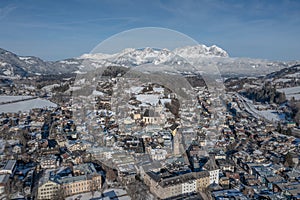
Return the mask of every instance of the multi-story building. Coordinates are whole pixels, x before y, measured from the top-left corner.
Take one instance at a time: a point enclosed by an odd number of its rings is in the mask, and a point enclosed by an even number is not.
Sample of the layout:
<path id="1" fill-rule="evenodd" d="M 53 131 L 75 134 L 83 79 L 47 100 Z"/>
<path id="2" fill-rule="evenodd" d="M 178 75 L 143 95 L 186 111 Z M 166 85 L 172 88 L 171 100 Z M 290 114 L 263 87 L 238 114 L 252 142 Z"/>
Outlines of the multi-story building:
<path id="1" fill-rule="evenodd" d="M 43 175 L 41 179 L 39 180 L 37 194 L 37 199 L 42 200 L 53 199 L 56 197 L 57 197 L 59 189 L 60 189 L 60 185 L 52 179 L 52 180 L 50 179 L 51 171 L 52 170 L 46 170 Z"/>
<path id="2" fill-rule="evenodd" d="M 65 174 L 59 173 L 54 173 L 55 171 L 46 170 L 39 182 L 37 193 L 37 199 L 54 199 L 55 197 L 68 196 L 91 191 L 96 191 L 101 189 L 102 183 L 102 175 L 98 174 L 96 170 L 92 164 L 84 164 L 78 165 L 73 167 L 73 176 L 69 176 Z"/>
<path id="3" fill-rule="evenodd" d="M 185 182 L 182 183 L 182 194 L 191 193 L 196 191 L 196 179 L 193 179 L 189 180 Z"/>
<path id="4" fill-rule="evenodd" d="M 69 196 L 81 193 L 92 191 L 100 190 L 101 188 L 101 186 L 102 180 L 100 175 L 79 175 L 81 176 L 68 177 L 64 177 L 58 181 L 62 188 L 63 194 L 65 196 Z"/>
<path id="5" fill-rule="evenodd" d="M 210 185 L 210 179 L 209 172 L 207 171 L 201 171 L 199 172 L 194 172 L 194 174 L 196 178 L 196 191 L 198 192 L 206 188 Z"/>
<path id="6" fill-rule="evenodd" d="M 2 166 L 4 167 L 0 169 L 0 174 L 8 174 L 13 175 L 16 169 L 16 160 L 8 160 L 4 166 Z"/>
<path id="7" fill-rule="evenodd" d="M 48 199 L 53 199 L 59 195 L 58 193 L 60 186 L 59 184 L 53 181 L 49 180 L 48 181 L 43 183 L 43 184 L 39 186 L 38 191 L 37 199 L 45 200 Z"/>
<path id="8" fill-rule="evenodd" d="M 206 171 L 196 172 L 192 172 L 184 174 L 172 174 L 167 172 L 161 173 L 157 173 L 151 171 L 146 173 L 144 177 L 144 182 L 150 187 L 150 191 L 154 194 L 161 199 L 166 199 L 171 197 L 194 193 L 200 191 L 205 188 L 209 185 L 209 173 Z"/>
<path id="9" fill-rule="evenodd" d="M 57 167 L 58 165 L 57 157 L 54 155 L 51 154 L 43 157 L 39 160 L 41 168 L 44 169 L 51 169 L 51 168 L 53 169 Z"/>
<path id="10" fill-rule="evenodd" d="M 214 154 L 211 153 L 208 160 L 205 164 L 203 168 L 209 172 L 210 182 L 210 184 L 217 183 L 215 184 L 219 184 L 219 172 L 220 170 L 217 165 L 215 159 Z"/>
<path id="11" fill-rule="evenodd" d="M 158 124 L 162 123 L 162 118 L 161 120 L 162 116 L 159 113 L 154 111 L 155 110 L 149 109 L 149 110 L 147 109 L 144 114 L 143 117 L 143 119 L 142 119 L 145 124 Z"/>
<path id="12" fill-rule="evenodd" d="M 200 171 L 203 165 L 202 163 L 207 160 L 206 156 L 205 155 L 207 154 L 205 150 L 195 141 L 193 141 L 188 148 L 186 152 L 187 152 L 187 156 L 189 160 L 190 164 L 191 167 L 193 171 Z"/>

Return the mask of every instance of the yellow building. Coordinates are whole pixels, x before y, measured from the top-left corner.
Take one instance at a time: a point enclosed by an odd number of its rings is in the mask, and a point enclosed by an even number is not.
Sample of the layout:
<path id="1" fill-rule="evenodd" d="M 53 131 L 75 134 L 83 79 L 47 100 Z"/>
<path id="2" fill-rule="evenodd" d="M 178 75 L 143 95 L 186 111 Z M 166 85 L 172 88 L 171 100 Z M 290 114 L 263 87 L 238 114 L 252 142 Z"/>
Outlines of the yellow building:
<path id="1" fill-rule="evenodd" d="M 57 197 L 60 186 L 59 184 L 53 181 L 49 180 L 44 182 L 39 185 L 37 195 L 37 199 L 43 200 L 54 199 L 56 197 Z"/>
<path id="2" fill-rule="evenodd" d="M 101 189 L 101 183 L 102 180 L 100 175 L 95 176 L 91 176 L 81 175 L 82 176 L 68 177 L 64 178 L 60 180 L 62 187 L 65 196 L 69 196 L 77 194 L 82 193 L 99 190 Z"/>
<path id="3" fill-rule="evenodd" d="M 57 175 L 55 170 L 46 170 L 42 177 L 39 181 L 37 192 L 37 199 L 42 200 L 54 199 L 58 197 L 62 197 L 69 196 L 81 193 L 100 190 L 102 185 L 102 176 L 99 174 L 97 172 L 93 165 L 85 163 L 86 164 L 77 165 L 73 166 L 73 176 L 60 176 L 59 173 Z"/>
<path id="4" fill-rule="evenodd" d="M 202 171 L 200 172 L 195 172 L 196 182 L 196 190 L 197 192 L 201 191 L 207 187 L 209 186 L 210 182 L 209 172 L 207 171 Z"/>

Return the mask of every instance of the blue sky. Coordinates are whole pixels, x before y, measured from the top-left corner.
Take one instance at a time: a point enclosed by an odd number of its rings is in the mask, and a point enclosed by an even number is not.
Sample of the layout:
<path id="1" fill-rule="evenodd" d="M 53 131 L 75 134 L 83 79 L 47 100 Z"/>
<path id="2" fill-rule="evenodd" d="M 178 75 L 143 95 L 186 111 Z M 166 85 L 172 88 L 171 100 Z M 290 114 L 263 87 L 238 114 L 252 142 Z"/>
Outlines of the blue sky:
<path id="1" fill-rule="evenodd" d="M 276 60 L 300 60 L 300 1 L 285 0 L 281 1 L 271 0 L 253 0 L 249 1 L 237 0 L 165 0 L 157 1 L 127 0 L 19 0 L 0 0 L 0 47 L 22 55 L 32 55 L 40 57 L 46 60 L 55 60 L 77 56 L 89 52 L 102 41 L 115 34 L 129 29 L 143 27 L 162 27 L 172 29 L 183 33 L 191 37 L 200 43 L 207 45 L 215 44 L 223 48 L 233 57 L 243 57 L 260 58 Z"/>

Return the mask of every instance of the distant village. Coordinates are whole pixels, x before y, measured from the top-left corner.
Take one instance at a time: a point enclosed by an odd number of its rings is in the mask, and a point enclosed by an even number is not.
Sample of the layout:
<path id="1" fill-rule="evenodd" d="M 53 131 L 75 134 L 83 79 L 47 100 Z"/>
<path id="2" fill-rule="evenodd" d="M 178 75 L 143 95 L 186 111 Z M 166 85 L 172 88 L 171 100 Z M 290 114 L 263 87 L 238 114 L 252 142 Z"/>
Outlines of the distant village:
<path id="1" fill-rule="evenodd" d="M 60 84 L 25 87 L 24 84 L 35 83 L 35 78 L 18 85 L 8 85 L 0 89 L 0 95 L 38 96 L 55 102 L 56 106 L 30 109 L 29 111 L 5 112 L 0 113 L 0 199 L 95 199 L 99 200 L 134 199 L 275 199 L 300 199 L 300 133 L 299 124 L 292 114 L 291 106 L 284 104 L 288 98 L 274 92 L 272 102 L 260 102 L 254 97 L 260 93 L 251 91 L 251 97 L 248 89 L 266 85 L 268 81 L 256 78 L 249 80 L 233 79 L 226 82 L 226 90 L 217 87 L 210 90 L 204 86 L 195 86 L 189 91 L 184 91 L 189 98 L 184 98 L 165 86 L 151 81 L 141 82 L 136 78 L 127 78 L 118 76 L 91 82 L 84 79 L 74 80 L 66 79 Z M 287 79 L 274 80 L 269 77 L 269 83 L 279 91 L 286 87 L 299 87 L 295 77 L 291 77 L 292 85 L 288 86 Z"/>

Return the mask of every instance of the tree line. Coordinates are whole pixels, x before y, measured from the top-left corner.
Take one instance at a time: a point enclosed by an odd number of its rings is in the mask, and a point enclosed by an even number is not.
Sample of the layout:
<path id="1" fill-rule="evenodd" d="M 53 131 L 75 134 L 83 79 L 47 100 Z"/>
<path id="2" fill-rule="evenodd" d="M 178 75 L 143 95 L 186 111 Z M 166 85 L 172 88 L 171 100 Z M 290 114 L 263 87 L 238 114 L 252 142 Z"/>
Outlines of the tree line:
<path id="1" fill-rule="evenodd" d="M 257 102 L 266 103 L 268 103 L 273 104 L 271 103 L 281 104 L 285 102 L 286 102 L 287 99 L 286 98 L 285 93 L 277 91 L 276 88 L 269 83 L 265 83 L 262 88 L 249 88 L 242 92 L 241 93 L 242 95 L 247 97 L 248 98 Z"/>

